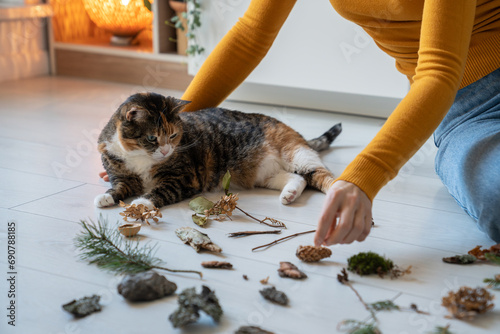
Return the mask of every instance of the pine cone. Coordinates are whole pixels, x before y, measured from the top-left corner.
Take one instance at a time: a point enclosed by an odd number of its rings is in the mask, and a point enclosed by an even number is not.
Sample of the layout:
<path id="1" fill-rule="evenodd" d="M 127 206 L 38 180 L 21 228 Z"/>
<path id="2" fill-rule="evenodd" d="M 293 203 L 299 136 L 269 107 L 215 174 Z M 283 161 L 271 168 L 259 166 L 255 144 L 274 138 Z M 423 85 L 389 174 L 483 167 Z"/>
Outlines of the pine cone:
<path id="1" fill-rule="evenodd" d="M 328 248 L 324 247 L 304 246 L 299 246 L 296 252 L 296 256 L 301 260 L 305 262 L 315 262 L 319 261 L 324 258 L 330 257 L 332 253 L 332 251 Z"/>

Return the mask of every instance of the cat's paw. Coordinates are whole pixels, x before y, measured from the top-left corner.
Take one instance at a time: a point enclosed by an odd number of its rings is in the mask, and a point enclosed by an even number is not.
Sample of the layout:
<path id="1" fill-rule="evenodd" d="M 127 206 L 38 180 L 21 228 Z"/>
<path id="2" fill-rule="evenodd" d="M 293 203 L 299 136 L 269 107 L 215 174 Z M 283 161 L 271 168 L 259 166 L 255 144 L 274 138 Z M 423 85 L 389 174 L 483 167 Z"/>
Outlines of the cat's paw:
<path id="1" fill-rule="evenodd" d="M 153 209 L 155 207 L 153 203 L 149 200 L 145 198 L 141 197 L 140 197 L 131 202 L 132 205 L 137 205 L 141 204 L 145 206 L 145 207 L 149 209 Z"/>
<path id="2" fill-rule="evenodd" d="M 281 194 L 281 200 L 282 204 L 287 205 L 292 203 L 296 199 L 297 191 L 293 190 L 286 190 L 288 191 L 283 191 Z"/>
<path id="3" fill-rule="evenodd" d="M 94 202 L 95 206 L 99 208 L 112 206 L 116 204 L 111 195 L 107 193 L 102 194 L 98 195 L 97 195 L 94 200 Z"/>

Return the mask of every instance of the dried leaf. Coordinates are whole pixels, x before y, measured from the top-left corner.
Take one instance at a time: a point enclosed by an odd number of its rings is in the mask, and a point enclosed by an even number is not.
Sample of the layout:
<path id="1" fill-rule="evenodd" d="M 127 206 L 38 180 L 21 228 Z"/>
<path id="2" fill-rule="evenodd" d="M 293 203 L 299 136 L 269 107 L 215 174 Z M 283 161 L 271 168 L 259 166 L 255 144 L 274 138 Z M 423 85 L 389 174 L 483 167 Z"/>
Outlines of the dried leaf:
<path id="1" fill-rule="evenodd" d="M 494 305 L 491 301 L 493 300 L 494 296 L 489 293 L 485 288 L 472 288 L 464 286 L 460 288 L 457 292 L 450 291 L 448 295 L 442 298 L 442 305 L 447 308 L 453 317 L 460 319 L 466 319 L 471 320 L 477 315 L 486 312 L 494 307 Z"/>
<path id="2" fill-rule="evenodd" d="M 193 228 L 189 227 L 182 227 L 175 230 L 176 235 L 185 243 L 190 245 L 192 247 L 198 252 L 202 249 L 204 249 L 215 252 L 220 252 L 223 250 L 219 246 L 213 243 L 208 236 L 208 235 L 201 232 Z"/>
<path id="3" fill-rule="evenodd" d="M 262 279 L 261 278 L 260 283 L 264 285 L 268 284 L 269 278 L 269 276 L 264 279 Z"/>
<path id="4" fill-rule="evenodd" d="M 280 277 L 286 277 L 296 279 L 302 279 L 307 278 L 307 275 L 301 271 L 293 264 L 289 262 L 280 262 L 280 267 L 278 271 Z"/>
<path id="5" fill-rule="evenodd" d="M 214 207 L 214 203 L 211 201 L 205 198 L 206 197 L 199 196 L 189 202 L 189 207 L 194 211 L 199 214 L 205 214 L 205 211 L 208 210 L 212 209 Z"/>
<path id="6" fill-rule="evenodd" d="M 348 274 L 345 268 L 344 267 L 341 271 L 341 272 L 342 273 L 337 275 L 337 280 L 342 284 L 347 284 L 345 283 L 349 282 Z"/>
<path id="7" fill-rule="evenodd" d="M 452 257 L 446 257 L 442 259 L 443 261 L 444 262 L 454 264 L 470 264 L 476 262 L 477 258 L 473 255 L 469 254 L 465 255 L 456 255 Z"/>
<path id="8" fill-rule="evenodd" d="M 229 171 L 227 171 L 223 178 L 222 182 L 222 186 L 224 191 L 226 195 L 229 195 L 229 190 L 231 179 L 231 175 Z"/>
<path id="9" fill-rule="evenodd" d="M 196 213 L 192 215 L 192 219 L 195 224 L 201 227 L 205 227 L 205 226 L 207 222 L 207 217 L 203 216 L 198 216 Z"/>
<path id="10" fill-rule="evenodd" d="M 242 275 L 242 276 L 244 280 L 248 280 L 248 276 L 246 275 Z"/>
<path id="11" fill-rule="evenodd" d="M 269 287 L 259 291 L 262 296 L 266 299 L 270 301 L 284 306 L 288 305 L 289 300 L 285 293 L 276 289 L 275 287 Z"/>
<path id="12" fill-rule="evenodd" d="M 231 269 L 233 268 L 232 264 L 228 262 L 218 261 L 206 261 L 201 263 L 201 265 L 205 268 L 210 268 L 227 269 Z"/>

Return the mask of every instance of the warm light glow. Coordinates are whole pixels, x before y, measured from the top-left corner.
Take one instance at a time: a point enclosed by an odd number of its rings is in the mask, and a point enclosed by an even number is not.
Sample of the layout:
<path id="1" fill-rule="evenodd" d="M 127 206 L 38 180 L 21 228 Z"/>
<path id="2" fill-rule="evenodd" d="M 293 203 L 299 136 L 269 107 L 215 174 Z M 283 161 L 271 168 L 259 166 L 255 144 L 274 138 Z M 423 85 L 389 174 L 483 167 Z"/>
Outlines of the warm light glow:
<path id="1" fill-rule="evenodd" d="M 144 6 L 143 0 L 84 0 L 84 5 L 87 12 L 92 21 L 99 27 L 107 30 L 118 36 L 133 36 L 145 28 L 151 25 L 153 17 L 152 13 Z"/>

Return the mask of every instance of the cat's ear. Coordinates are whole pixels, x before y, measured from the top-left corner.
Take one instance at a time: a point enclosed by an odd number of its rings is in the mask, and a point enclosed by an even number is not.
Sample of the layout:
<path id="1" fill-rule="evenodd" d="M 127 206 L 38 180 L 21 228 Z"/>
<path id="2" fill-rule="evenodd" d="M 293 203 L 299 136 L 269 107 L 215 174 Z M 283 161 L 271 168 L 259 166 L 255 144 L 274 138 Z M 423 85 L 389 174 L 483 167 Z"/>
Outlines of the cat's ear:
<path id="1" fill-rule="evenodd" d="M 178 99 L 174 99 L 173 97 L 174 106 L 172 107 L 172 111 L 173 113 L 177 113 L 181 112 L 184 107 L 188 104 L 192 102 L 190 101 L 189 101 Z"/>
<path id="2" fill-rule="evenodd" d="M 129 107 L 131 108 L 127 108 L 121 112 L 124 114 L 126 120 L 129 121 L 137 120 L 142 117 L 144 116 L 145 111 L 141 109 L 134 107 Z"/>

